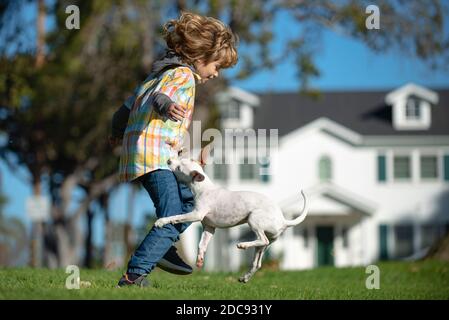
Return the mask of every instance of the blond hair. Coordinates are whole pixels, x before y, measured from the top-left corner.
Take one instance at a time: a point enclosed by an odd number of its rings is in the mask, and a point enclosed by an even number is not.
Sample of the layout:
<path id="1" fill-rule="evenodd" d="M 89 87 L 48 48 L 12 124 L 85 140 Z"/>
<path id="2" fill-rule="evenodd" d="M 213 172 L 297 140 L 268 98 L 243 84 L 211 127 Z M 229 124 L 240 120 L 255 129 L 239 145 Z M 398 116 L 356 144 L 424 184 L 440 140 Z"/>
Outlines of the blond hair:
<path id="1" fill-rule="evenodd" d="M 204 60 L 207 64 L 213 61 L 220 61 L 220 68 L 227 68 L 236 64 L 238 59 L 236 47 L 238 39 L 231 29 L 222 22 L 214 18 L 202 16 L 184 11 L 177 20 L 170 20 L 164 26 L 164 38 L 169 48 L 173 50 L 187 63 L 191 64 L 200 59 Z"/>

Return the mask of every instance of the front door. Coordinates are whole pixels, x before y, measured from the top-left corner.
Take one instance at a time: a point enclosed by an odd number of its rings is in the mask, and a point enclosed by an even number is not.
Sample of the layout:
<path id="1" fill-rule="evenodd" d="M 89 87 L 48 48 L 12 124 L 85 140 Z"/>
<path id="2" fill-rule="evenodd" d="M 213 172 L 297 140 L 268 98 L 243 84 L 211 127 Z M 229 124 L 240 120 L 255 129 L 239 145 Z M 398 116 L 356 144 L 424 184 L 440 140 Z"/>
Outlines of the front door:
<path id="1" fill-rule="evenodd" d="M 334 234 L 334 230 L 332 226 L 318 226 L 316 230 L 317 244 L 317 258 L 318 266 L 334 265 L 333 246 Z"/>

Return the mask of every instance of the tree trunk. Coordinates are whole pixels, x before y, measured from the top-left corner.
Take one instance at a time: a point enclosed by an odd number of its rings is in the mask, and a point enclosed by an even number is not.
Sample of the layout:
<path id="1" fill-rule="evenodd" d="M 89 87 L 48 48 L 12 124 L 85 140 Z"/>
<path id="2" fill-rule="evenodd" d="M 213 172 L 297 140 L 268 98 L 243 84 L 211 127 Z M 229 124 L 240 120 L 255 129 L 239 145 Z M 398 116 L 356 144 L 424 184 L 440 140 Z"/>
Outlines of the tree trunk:
<path id="1" fill-rule="evenodd" d="M 67 229 L 66 228 L 63 224 L 59 224 L 55 227 L 58 246 L 58 261 L 59 267 L 65 268 L 69 265 L 73 264 L 72 257 L 73 256 Z"/>
<path id="2" fill-rule="evenodd" d="M 154 36 L 153 32 L 154 28 L 153 24 L 155 19 L 153 10 L 148 10 L 149 3 L 144 3 L 141 9 L 139 21 L 140 28 L 142 29 L 144 35 L 142 38 L 142 45 L 143 49 L 142 62 L 143 69 L 148 73 L 151 69 L 151 65 L 154 60 L 154 50 L 153 46 L 154 40 Z"/>
<path id="3" fill-rule="evenodd" d="M 89 208 L 87 211 L 87 233 L 85 241 L 85 259 L 84 263 L 85 267 L 90 268 L 94 267 L 93 266 L 93 254 L 92 233 L 92 224 L 94 216 L 94 215 L 93 211 Z"/>
<path id="4" fill-rule="evenodd" d="M 41 267 L 42 265 L 45 247 L 44 248 L 43 234 L 44 230 L 42 222 L 32 222 L 32 232 L 30 244 L 30 265 L 33 267 Z M 36 54 L 35 67 L 39 68 L 43 65 L 44 61 L 45 39 L 45 21 L 46 15 L 45 0 L 38 0 L 37 24 Z M 41 194 L 40 174 L 33 173 L 33 195 L 37 196 Z"/>
<path id="5" fill-rule="evenodd" d="M 111 261 L 112 246 L 112 225 L 110 219 L 110 215 L 108 202 L 109 198 L 108 196 L 105 196 L 106 200 L 105 198 L 102 202 L 105 218 L 105 238 L 104 242 L 103 261 L 103 266 L 107 269 L 114 269 L 116 266 L 114 262 L 115 261 Z"/>
<path id="6" fill-rule="evenodd" d="M 53 222 L 54 228 L 52 228 L 56 238 L 57 248 L 58 266 L 64 268 L 70 265 L 80 265 L 80 262 L 86 262 L 86 256 L 84 261 L 80 259 L 81 249 L 90 247 L 90 249 L 86 250 L 86 254 L 92 255 L 91 240 L 86 241 L 83 236 L 79 223 L 82 216 L 87 213 L 89 216 L 89 208 L 92 202 L 99 199 L 113 188 L 117 182 L 117 178 L 116 174 L 107 177 L 100 181 L 90 184 L 87 189 L 89 190 L 86 196 L 81 202 L 75 212 L 69 212 L 69 204 L 71 203 L 73 190 L 81 180 L 83 170 L 79 169 L 65 179 L 60 188 L 60 201 L 54 204 L 53 209 Z M 91 225 L 93 217 L 87 218 L 92 220 L 89 222 Z M 91 233 L 86 236 L 92 237 Z"/>
<path id="7" fill-rule="evenodd" d="M 43 65 L 45 57 L 45 25 L 46 15 L 45 0 L 38 0 L 38 5 L 37 28 L 37 40 L 36 57 L 35 64 L 37 68 L 39 68 Z"/>
<path id="8" fill-rule="evenodd" d="M 43 227 L 42 222 L 38 221 L 32 221 L 32 231 L 30 245 L 30 267 L 37 268 L 42 267 L 43 255 Z M 41 184 L 39 175 L 34 175 L 33 180 L 33 196 L 40 196 L 41 192 Z"/>

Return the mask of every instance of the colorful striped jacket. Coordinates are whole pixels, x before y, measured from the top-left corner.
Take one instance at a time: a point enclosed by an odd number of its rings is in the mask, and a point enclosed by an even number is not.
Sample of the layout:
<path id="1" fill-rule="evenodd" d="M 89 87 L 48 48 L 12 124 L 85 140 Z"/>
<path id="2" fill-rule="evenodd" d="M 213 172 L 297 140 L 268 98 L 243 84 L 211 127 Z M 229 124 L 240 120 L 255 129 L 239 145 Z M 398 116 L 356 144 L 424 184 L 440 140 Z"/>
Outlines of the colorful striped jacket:
<path id="1" fill-rule="evenodd" d="M 186 66 L 178 66 L 164 72 L 153 78 L 148 77 L 136 91 L 134 97 L 127 101 L 131 110 L 123 139 L 122 150 L 119 168 L 119 179 L 123 182 L 131 181 L 149 172 L 159 169 L 169 169 L 167 164 L 171 151 L 171 145 L 181 144 L 190 125 L 194 111 L 195 81 L 199 76 Z M 157 112 L 153 105 L 153 100 L 156 93 L 163 93 L 174 102 L 186 108 L 186 114 L 184 120 L 176 122 Z"/>

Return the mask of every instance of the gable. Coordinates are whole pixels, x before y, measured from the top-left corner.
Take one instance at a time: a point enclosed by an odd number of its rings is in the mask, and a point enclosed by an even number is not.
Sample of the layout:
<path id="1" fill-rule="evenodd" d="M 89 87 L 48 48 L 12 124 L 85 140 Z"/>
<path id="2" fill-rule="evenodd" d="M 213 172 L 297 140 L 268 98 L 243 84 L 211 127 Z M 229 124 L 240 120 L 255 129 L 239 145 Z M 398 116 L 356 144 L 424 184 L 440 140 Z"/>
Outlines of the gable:
<path id="1" fill-rule="evenodd" d="M 327 118 L 319 118 L 304 126 L 282 137 L 282 143 L 288 143 L 290 139 L 304 132 L 314 130 L 321 131 L 335 138 L 351 145 L 356 146 L 363 144 L 363 137 L 357 133 Z"/>

